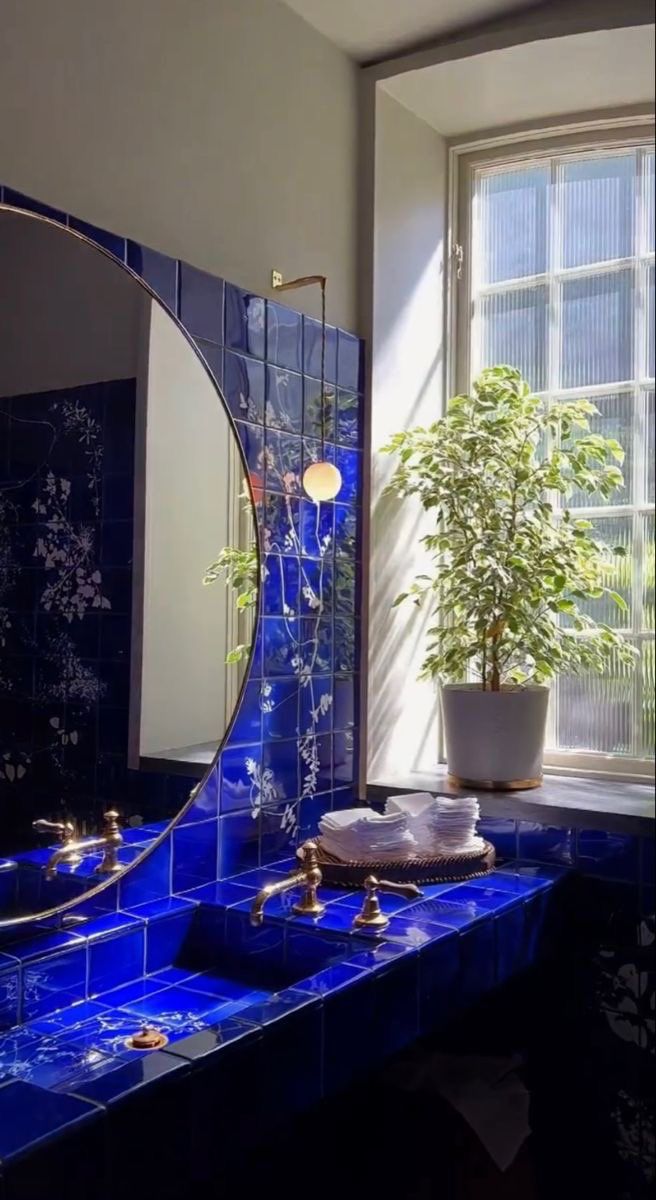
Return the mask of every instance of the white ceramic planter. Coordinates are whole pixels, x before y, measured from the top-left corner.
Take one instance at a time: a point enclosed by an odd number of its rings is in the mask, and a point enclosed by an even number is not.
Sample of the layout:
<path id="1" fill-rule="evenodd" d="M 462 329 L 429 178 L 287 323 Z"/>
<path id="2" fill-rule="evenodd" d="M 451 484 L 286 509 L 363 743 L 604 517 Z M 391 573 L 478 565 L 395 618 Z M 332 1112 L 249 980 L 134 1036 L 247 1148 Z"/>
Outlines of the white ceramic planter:
<path id="1" fill-rule="evenodd" d="M 475 786 L 479 788 L 516 790 L 537 787 L 542 781 L 542 765 L 549 695 L 549 689 L 545 687 L 506 688 L 498 692 L 484 691 L 476 684 L 454 684 L 441 687 L 441 701 L 449 778 L 461 786 Z"/>

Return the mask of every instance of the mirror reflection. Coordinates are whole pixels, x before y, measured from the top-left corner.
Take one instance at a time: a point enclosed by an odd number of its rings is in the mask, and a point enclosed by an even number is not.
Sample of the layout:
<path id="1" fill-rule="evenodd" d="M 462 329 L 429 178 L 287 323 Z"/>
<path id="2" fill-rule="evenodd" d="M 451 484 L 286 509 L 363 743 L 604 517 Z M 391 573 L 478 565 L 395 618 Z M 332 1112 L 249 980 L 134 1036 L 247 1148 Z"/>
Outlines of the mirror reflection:
<path id="1" fill-rule="evenodd" d="M 88 241 L 30 214 L 0 209 L 0 920 L 51 909 L 129 865 L 175 816 L 213 759 L 234 713 L 252 641 L 257 581 L 254 523 L 238 443 L 214 379 L 175 322 L 139 281 Z"/>

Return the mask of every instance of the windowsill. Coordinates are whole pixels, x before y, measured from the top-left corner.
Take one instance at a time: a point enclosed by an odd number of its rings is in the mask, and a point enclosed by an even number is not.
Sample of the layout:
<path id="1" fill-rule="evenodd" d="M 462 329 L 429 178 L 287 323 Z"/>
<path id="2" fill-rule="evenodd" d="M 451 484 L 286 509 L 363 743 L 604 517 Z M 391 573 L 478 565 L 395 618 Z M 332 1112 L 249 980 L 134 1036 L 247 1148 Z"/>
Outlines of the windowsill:
<path id="1" fill-rule="evenodd" d="M 380 800 L 390 795 L 411 791 L 427 791 L 450 795 L 476 795 L 480 802 L 483 815 L 494 817 L 505 817 L 578 828 L 594 829 L 650 837 L 654 835 L 654 788 L 648 783 L 625 782 L 606 779 L 594 780 L 569 776 L 547 775 L 539 788 L 520 792 L 488 791 L 473 788 L 459 789 L 448 782 L 445 766 L 439 766 L 432 772 L 410 772 L 372 781 L 367 785 L 367 799 Z"/>

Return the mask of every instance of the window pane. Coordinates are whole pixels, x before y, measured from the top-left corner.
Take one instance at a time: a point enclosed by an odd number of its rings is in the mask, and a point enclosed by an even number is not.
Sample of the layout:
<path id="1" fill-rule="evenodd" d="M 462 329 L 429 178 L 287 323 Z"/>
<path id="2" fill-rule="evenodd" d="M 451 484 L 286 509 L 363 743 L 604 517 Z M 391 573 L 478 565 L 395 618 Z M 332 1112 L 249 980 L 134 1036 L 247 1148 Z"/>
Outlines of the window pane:
<path id="1" fill-rule="evenodd" d="M 628 754 L 631 750 L 633 676 L 631 670 L 619 663 L 608 666 L 604 676 L 589 674 L 584 676 L 561 678 L 556 685 L 558 690 L 558 709 L 556 726 L 558 748 L 596 751 L 611 754 Z"/>
<path id="2" fill-rule="evenodd" d="M 647 483 L 646 492 L 648 501 L 653 503 L 655 499 L 655 461 L 656 439 L 656 431 L 655 427 L 656 417 L 654 397 L 654 391 L 647 394 Z"/>
<path id="3" fill-rule="evenodd" d="M 626 557 L 611 556 L 612 566 L 605 578 L 605 585 L 621 595 L 629 607 L 628 612 L 623 612 L 611 598 L 605 596 L 598 600 L 578 601 L 579 609 L 597 621 L 616 628 L 627 628 L 631 625 L 633 525 L 631 516 L 608 516 L 610 517 L 591 518 L 594 529 L 590 531 L 592 537 L 597 541 L 603 542 L 611 549 L 616 546 L 622 546 L 626 552 Z"/>
<path id="4" fill-rule="evenodd" d="M 626 270 L 564 282 L 562 288 L 562 338 L 560 386 L 566 388 L 630 380 L 633 376 L 632 336 L 634 296 L 633 271 Z"/>
<path id="5" fill-rule="evenodd" d="M 654 531 L 654 513 L 642 516 L 643 526 L 642 530 L 643 546 L 643 599 L 642 628 L 647 631 L 653 631 L 655 626 L 654 622 L 655 616 L 655 554 Z"/>
<path id="6" fill-rule="evenodd" d="M 588 158 L 565 164 L 562 173 L 562 266 L 571 267 L 630 256 L 633 252 L 633 220 L 636 159 L 634 155 L 622 155 L 605 158 Z"/>
<path id="7" fill-rule="evenodd" d="M 487 174 L 479 177 L 478 204 L 479 270 L 481 283 L 499 282 L 546 272 L 547 234 L 547 192 L 550 175 L 549 167 L 536 167 L 509 172 Z"/>
<path id="8" fill-rule="evenodd" d="M 481 304 L 481 340 L 482 366 L 506 364 L 518 367 L 534 391 L 544 390 L 546 383 L 547 311 L 547 290 L 543 287 L 528 289 L 520 289 L 483 298 Z"/>
<path id="9" fill-rule="evenodd" d="M 646 209 L 647 249 L 652 252 L 655 250 L 656 236 L 655 222 L 656 216 L 655 191 L 655 155 L 651 153 L 645 156 L 646 196 Z"/>
<path id="10" fill-rule="evenodd" d="M 640 669 L 641 675 L 641 706 L 640 721 L 641 745 L 638 752 L 641 757 L 653 757 L 656 738 L 656 693 L 655 644 L 653 638 L 642 642 L 640 647 L 641 651 Z"/>
<path id="11" fill-rule="evenodd" d="M 621 468 L 624 476 L 624 486 L 613 494 L 609 502 L 614 505 L 630 504 L 632 499 L 632 467 L 633 449 L 634 395 L 625 393 L 617 395 L 595 396 L 593 402 L 599 410 L 599 414 L 590 418 L 590 431 L 607 438 L 613 438 L 619 441 L 625 451 L 625 458 Z M 566 502 L 570 507 L 593 506 L 605 506 L 608 502 L 598 493 L 589 494 L 577 488 Z"/>

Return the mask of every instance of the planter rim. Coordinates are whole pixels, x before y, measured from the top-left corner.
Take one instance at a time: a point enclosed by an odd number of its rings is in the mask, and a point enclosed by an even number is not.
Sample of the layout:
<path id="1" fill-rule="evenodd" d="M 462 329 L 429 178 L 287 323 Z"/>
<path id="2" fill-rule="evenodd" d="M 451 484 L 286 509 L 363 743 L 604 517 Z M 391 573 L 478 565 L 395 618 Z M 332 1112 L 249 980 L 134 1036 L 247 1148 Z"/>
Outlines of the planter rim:
<path id="1" fill-rule="evenodd" d="M 548 685 L 530 684 L 505 685 L 501 687 L 499 691 L 483 690 L 479 684 L 475 683 L 454 683 L 450 684 L 440 684 L 441 691 L 448 691 L 471 692 L 479 695 L 492 696 L 500 696 L 515 695 L 525 693 L 547 693 L 551 690 Z"/>

